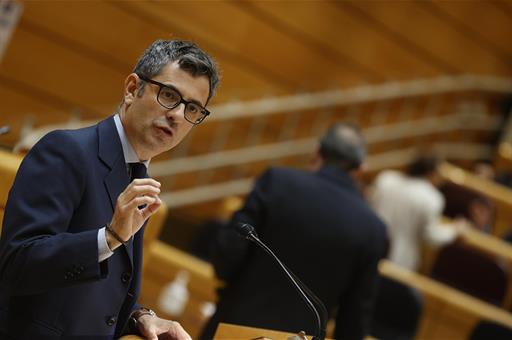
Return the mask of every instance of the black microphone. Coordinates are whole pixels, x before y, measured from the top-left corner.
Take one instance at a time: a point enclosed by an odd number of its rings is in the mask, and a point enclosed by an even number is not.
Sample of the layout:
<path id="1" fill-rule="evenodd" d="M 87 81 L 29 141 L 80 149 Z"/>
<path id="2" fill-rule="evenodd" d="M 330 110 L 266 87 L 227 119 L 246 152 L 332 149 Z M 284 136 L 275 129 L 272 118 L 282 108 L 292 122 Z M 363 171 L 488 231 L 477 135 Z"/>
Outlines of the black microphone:
<path id="1" fill-rule="evenodd" d="M 238 223 L 235 228 L 239 234 L 245 238 L 255 243 L 259 246 L 274 259 L 281 268 L 292 283 L 315 316 L 317 327 L 317 336 L 312 337 L 312 340 L 324 340 L 326 334 L 327 310 L 325 306 L 319 298 L 287 268 L 273 252 L 273 251 L 264 244 L 258 237 L 253 226 L 247 223 Z M 317 308 L 318 306 L 321 309 L 322 317 Z M 316 306 L 310 301 L 312 300 L 316 302 Z"/>

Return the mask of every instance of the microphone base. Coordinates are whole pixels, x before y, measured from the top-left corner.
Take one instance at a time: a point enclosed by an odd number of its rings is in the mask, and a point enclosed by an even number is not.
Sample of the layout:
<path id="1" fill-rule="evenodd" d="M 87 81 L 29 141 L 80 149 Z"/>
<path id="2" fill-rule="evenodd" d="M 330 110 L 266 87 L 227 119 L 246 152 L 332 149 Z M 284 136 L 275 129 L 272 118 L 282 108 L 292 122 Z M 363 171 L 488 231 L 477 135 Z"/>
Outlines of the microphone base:
<path id="1" fill-rule="evenodd" d="M 308 340 L 305 332 L 303 331 L 301 331 L 295 335 L 294 335 L 290 337 L 286 339 L 288 340 Z M 316 338 L 314 337 L 313 336 L 311 340 L 313 340 Z"/>

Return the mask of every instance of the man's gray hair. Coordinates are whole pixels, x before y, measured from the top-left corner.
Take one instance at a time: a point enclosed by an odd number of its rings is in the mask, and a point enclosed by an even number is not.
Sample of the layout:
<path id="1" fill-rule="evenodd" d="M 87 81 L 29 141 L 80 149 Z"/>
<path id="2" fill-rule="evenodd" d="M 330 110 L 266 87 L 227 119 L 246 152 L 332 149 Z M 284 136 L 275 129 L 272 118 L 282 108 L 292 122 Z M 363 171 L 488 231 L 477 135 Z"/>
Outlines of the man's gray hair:
<path id="1" fill-rule="evenodd" d="M 320 154 L 326 164 L 331 164 L 348 171 L 358 168 L 363 162 L 366 156 L 366 144 L 358 128 L 349 124 L 337 123 L 332 125 L 320 139 Z"/>
<path id="2" fill-rule="evenodd" d="M 160 73 L 163 68 L 168 64 L 177 61 L 180 68 L 194 76 L 200 76 L 205 75 L 209 78 L 210 89 L 207 103 L 214 95 L 219 83 L 219 77 L 217 65 L 213 58 L 208 55 L 193 42 L 180 40 L 157 40 L 148 47 L 138 61 L 133 72 L 148 78 L 152 78 Z"/>

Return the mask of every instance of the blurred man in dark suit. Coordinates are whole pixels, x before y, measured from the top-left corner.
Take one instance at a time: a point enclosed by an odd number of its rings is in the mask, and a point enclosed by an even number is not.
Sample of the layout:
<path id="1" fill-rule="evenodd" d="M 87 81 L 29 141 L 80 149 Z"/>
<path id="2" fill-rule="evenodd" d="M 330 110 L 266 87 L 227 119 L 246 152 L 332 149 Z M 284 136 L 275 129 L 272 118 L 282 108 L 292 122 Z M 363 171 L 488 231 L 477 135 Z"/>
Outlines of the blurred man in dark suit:
<path id="1" fill-rule="evenodd" d="M 330 316 L 336 315 L 335 337 L 341 339 L 360 339 L 367 334 L 375 292 L 378 260 L 384 255 L 386 244 L 385 226 L 371 210 L 358 191 L 351 174 L 360 169 L 366 154 L 364 141 L 357 129 L 342 123 L 331 127 L 320 140 L 316 171 L 310 172 L 281 168 L 271 168 L 257 180 L 242 209 L 235 213 L 229 226 L 219 233 L 214 258 L 214 265 L 218 277 L 227 283 L 221 290 L 217 310 L 203 332 L 202 339 L 211 339 L 219 322 L 224 322 L 294 332 L 304 330 L 311 335 L 316 333 L 315 319 L 283 273 L 265 252 L 237 236 L 233 228 L 239 222 L 245 222 L 254 226 L 258 235 L 276 254 L 325 304 Z"/>

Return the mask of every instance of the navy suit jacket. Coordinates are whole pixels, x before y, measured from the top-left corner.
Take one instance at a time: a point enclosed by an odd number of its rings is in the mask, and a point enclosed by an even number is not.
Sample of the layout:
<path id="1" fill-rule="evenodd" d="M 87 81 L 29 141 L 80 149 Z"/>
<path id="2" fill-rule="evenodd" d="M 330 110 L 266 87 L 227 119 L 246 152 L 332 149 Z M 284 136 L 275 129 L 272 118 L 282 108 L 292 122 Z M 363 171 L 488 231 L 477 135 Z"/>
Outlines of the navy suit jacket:
<path id="1" fill-rule="evenodd" d="M 61 130 L 52 132 L 41 139 L 25 157 L 18 171 L 6 205 L 0 248 L 0 333 L 15 339 L 55 339 L 82 336 L 93 339 L 111 339 L 120 335 L 133 308 L 139 292 L 142 257 L 143 228 L 138 232 L 127 247 L 121 246 L 105 261 L 98 263 L 98 230 L 111 220 L 117 198 L 129 183 L 128 175 L 121 144 L 113 118 L 109 117 L 97 125 L 77 130 Z"/>
<path id="2" fill-rule="evenodd" d="M 275 253 L 325 304 L 331 316 L 337 311 L 335 338 L 344 339 L 361 339 L 368 330 L 377 276 L 377 263 L 384 253 L 386 245 L 386 227 L 371 210 L 346 172 L 326 166 L 316 173 L 280 168 L 271 169 L 258 179 L 243 208 L 235 214 L 231 222 L 231 228 L 240 221 L 252 224 L 260 237 Z M 214 256 L 214 264 L 217 275 L 227 283 L 219 293 L 220 297 L 216 312 L 205 329 L 203 339 L 211 339 L 218 321 L 293 332 L 303 330 L 310 334 L 316 334 L 315 318 L 281 270 L 263 250 L 236 235 L 234 231 L 227 228 L 218 235 L 218 242 Z"/>

